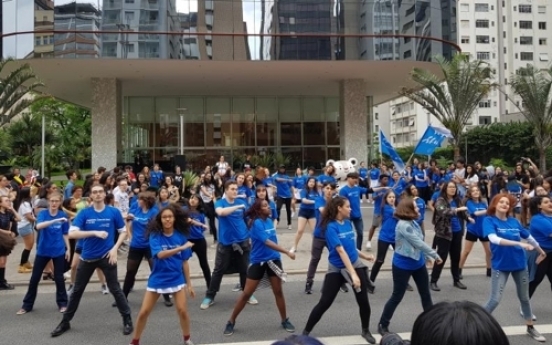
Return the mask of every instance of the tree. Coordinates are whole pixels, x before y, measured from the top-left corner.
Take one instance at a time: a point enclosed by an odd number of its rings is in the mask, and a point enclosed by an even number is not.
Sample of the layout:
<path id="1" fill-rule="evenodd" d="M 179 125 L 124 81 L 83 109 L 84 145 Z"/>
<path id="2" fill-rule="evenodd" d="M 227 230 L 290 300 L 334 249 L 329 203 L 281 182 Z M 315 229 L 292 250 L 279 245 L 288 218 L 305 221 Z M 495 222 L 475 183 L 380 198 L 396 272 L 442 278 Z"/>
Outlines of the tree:
<path id="1" fill-rule="evenodd" d="M 0 61 L 0 75 L 8 75 L 4 78 L 0 78 L 0 109 L 2 116 L 0 123 L 0 127 L 10 122 L 12 118 L 18 115 L 36 101 L 43 97 L 35 93 L 44 85 L 42 82 L 38 81 L 30 66 L 27 64 L 17 65 L 19 64 L 10 58 L 5 60 Z"/>
<path id="2" fill-rule="evenodd" d="M 452 138 L 450 140 L 454 148 L 454 155 L 456 160 L 460 155 L 460 145 L 465 127 L 480 102 L 486 97 L 493 86 L 490 80 L 492 71 L 488 64 L 480 60 L 469 61 L 469 57 L 463 54 L 456 54 L 450 61 L 440 56 L 434 59 L 438 64 L 444 77 L 442 78 L 422 68 L 415 68 L 411 74 L 412 80 L 418 84 L 418 88 L 403 88 L 399 93 L 404 96 L 423 106 L 428 112 L 436 117 L 445 127 L 451 131 Z"/>
<path id="3" fill-rule="evenodd" d="M 40 162 L 40 160 L 33 162 L 32 157 L 36 147 L 40 147 L 42 140 L 42 122 L 41 117 L 31 113 L 25 113 L 16 121 L 11 123 L 7 129 L 11 139 L 13 153 L 19 158 L 15 161 L 20 165 L 30 165 L 37 167 Z M 46 143 L 50 144 L 55 140 L 51 132 L 47 128 L 46 133 Z"/>
<path id="4" fill-rule="evenodd" d="M 552 68 L 545 70 L 540 70 L 530 64 L 526 67 L 520 69 L 518 74 L 512 76 L 511 86 L 514 91 L 522 100 L 521 112 L 529 124 L 532 126 L 535 144 L 538 149 L 539 159 L 539 167 L 542 171 L 546 171 L 546 148 L 552 144 L 551 127 L 552 121 Z"/>

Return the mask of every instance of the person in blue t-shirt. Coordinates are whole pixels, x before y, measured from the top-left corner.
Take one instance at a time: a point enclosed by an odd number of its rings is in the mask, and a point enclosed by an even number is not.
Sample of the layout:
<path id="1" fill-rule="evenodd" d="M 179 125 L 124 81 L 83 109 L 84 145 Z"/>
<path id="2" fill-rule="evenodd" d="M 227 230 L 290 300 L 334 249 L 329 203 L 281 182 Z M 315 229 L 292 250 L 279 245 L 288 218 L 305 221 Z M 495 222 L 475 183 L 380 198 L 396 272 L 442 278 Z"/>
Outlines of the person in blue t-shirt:
<path id="1" fill-rule="evenodd" d="M 305 294 L 312 294 L 312 290 L 315 274 L 323 251 L 326 246 L 325 236 L 320 227 L 321 216 L 326 206 L 336 194 L 337 185 L 335 183 L 327 182 L 322 186 L 322 195 L 315 199 L 314 208 L 316 223 L 313 233 L 313 236 L 311 248 L 311 258 L 309 264 L 305 289 Z M 345 283 L 343 287 L 346 287 Z M 347 292 L 348 290 L 342 290 Z"/>
<path id="2" fill-rule="evenodd" d="M 288 230 L 291 230 L 291 216 L 292 218 L 291 209 L 291 202 L 293 194 L 292 192 L 293 184 L 293 180 L 286 174 L 286 170 L 285 165 L 279 165 L 278 173 L 273 176 L 276 186 L 276 201 L 278 216 L 278 222 L 280 222 L 281 209 L 284 204 L 286 209 L 287 217 Z"/>
<path id="3" fill-rule="evenodd" d="M 546 275 L 550 281 L 552 277 L 552 199 L 548 196 L 537 197 L 531 199 L 529 203 L 531 218 L 529 230 L 531 234 L 539 244 L 546 254 L 546 258 L 539 263 L 534 270 L 534 279 L 529 282 L 529 295 L 530 299 Z"/>
<path id="4" fill-rule="evenodd" d="M 75 239 L 83 239 L 81 258 L 78 268 L 72 294 L 62 320 L 58 326 L 50 333 L 53 338 L 61 335 L 70 329 L 70 322 L 76 312 L 85 289 L 96 268 L 100 268 L 104 273 L 109 291 L 114 296 L 119 312 L 123 318 L 123 334 L 129 335 L 133 330 L 130 307 L 118 281 L 117 268 L 118 249 L 127 237 L 125 223 L 120 211 L 114 207 L 105 205 L 105 191 L 102 185 L 94 185 L 91 189 L 92 206 L 84 209 L 78 213 L 69 230 L 69 237 Z M 119 238 L 115 244 L 115 232 L 119 232 Z"/>
<path id="5" fill-rule="evenodd" d="M 369 189 L 369 182 L 370 184 L 368 173 L 369 175 L 369 171 L 365 164 L 363 160 L 361 163 L 360 161 L 360 167 L 358 168 L 359 180 L 359 186 L 365 188 Z M 364 198 L 363 200 L 361 195 L 361 202 L 365 202 L 368 198 L 368 194 L 363 194 Z"/>
<path id="6" fill-rule="evenodd" d="M 516 198 L 512 195 L 504 193 L 499 193 L 491 201 L 486 217 L 483 222 L 484 236 L 489 238 L 492 255 L 491 260 L 492 272 L 490 297 L 483 307 L 490 313 L 494 311 L 500 302 L 504 292 L 504 288 L 509 276 L 512 275 L 516 286 L 517 294 L 521 306 L 521 310 L 527 326 L 527 334 L 537 341 L 545 342 L 545 338 L 533 327 L 532 312 L 529 295 L 529 280 L 526 251 L 536 249 L 540 254 L 537 260 L 537 264 L 546 258 L 546 254 L 539 244 L 528 231 L 521 224 L 516 218 L 510 216 L 517 204 Z M 523 238 L 527 242 L 521 242 Z"/>
<path id="7" fill-rule="evenodd" d="M 252 245 L 250 257 L 250 264 L 247 271 L 247 277 L 244 289 L 234 307 L 232 314 L 225 327 L 224 334 L 228 336 L 233 334 L 236 320 L 239 315 L 263 279 L 268 278 L 276 300 L 276 304 L 281 318 L 281 326 L 287 331 L 291 333 L 295 331 L 295 327 L 291 323 L 287 315 L 284 295 L 282 289 L 282 280 L 285 280 L 285 274 L 283 271 L 280 253 L 286 254 L 290 259 L 295 260 L 295 254 L 278 245 L 276 230 L 273 223 L 270 218 L 271 211 L 267 200 L 257 199 L 256 201 L 246 213 L 250 232 Z"/>
<path id="8" fill-rule="evenodd" d="M 317 178 L 317 186 L 320 190 L 321 189 L 325 183 L 337 183 L 337 182 L 334 176 L 335 172 L 335 169 L 333 165 L 327 165 L 323 170 L 323 174 L 319 175 Z"/>
<path id="9" fill-rule="evenodd" d="M 152 270 L 147 283 L 147 287 L 136 323 L 136 327 L 130 345 L 139 345 L 140 338 L 145 328 L 148 318 L 160 295 L 169 293 L 173 295 L 184 341 L 184 345 L 193 345 L 190 336 L 190 319 L 187 307 L 187 294 L 194 299 L 195 295 L 190 275 L 189 259 L 192 255 L 191 248 L 195 245 L 186 238 L 190 235 L 188 214 L 183 210 L 173 204 L 160 211 L 148 226 L 147 232 L 149 236 L 149 245 L 153 262 Z"/>
<path id="10" fill-rule="evenodd" d="M 187 239 L 195 245 L 190 250 L 197 255 L 199 263 L 207 288 L 210 286 L 211 280 L 211 272 L 207 255 L 207 242 L 203 233 L 209 228 L 205 223 L 206 218 L 202 199 L 197 195 L 191 195 L 187 202 L 187 207 L 184 208 L 188 212 L 190 227 L 190 233 Z"/>
<path id="11" fill-rule="evenodd" d="M 381 210 L 381 206 L 383 202 L 383 197 L 387 190 L 392 189 L 389 186 L 389 175 L 385 174 L 381 174 L 379 177 L 379 184 L 375 187 L 371 187 L 373 191 L 372 196 L 374 203 L 374 208 L 372 224 L 371 228 L 369 230 L 368 239 L 366 245 L 366 249 L 369 250 L 372 248 L 371 243 L 373 237 L 376 229 L 382 224 Z"/>
<path id="12" fill-rule="evenodd" d="M 400 176 L 399 172 L 396 171 L 392 173 L 392 176 L 389 182 L 389 187 L 391 187 L 397 197 L 397 203 L 398 203 L 401 196 L 405 190 L 407 185 L 408 185 L 406 181 L 405 182 L 405 178 Z"/>
<path id="13" fill-rule="evenodd" d="M 292 187 L 293 191 L 293 196 L 291 205 L 292 211 L 292 219 L 297 214 L 296 205 L 301 203 L 302 198 L 301 195 L 301 191 L 305 188 L 307 181 L 309 177 L 303 173 L 302 169 L 298 167 L 296 170 L 296 175 L 293 179 L 293 183 Z"/>
<path id="14" fill-rule="evenodd" d="M 48 196 L 49 209 L 40 211 L 37 218 L 36 229 L 40 234 L 38 238 L 37 250 L 33 268 L 27 292 L 23 300 L 23 304 L 21 308 L 17 313 L 19 315 L 32 311 L 36 299 L 38 286 L 41 279 L 42 273 L 49 262 L 52 261 L 54 266 L 54 279 L 56 286 L 56 302 L 60 313 L 65 312 L 68 300 L 63 275 L 65 271 L 65 266 L 70 257 L 68 234 L 69 228 L 69 220 L 66 214 L 60 210 L 62 199 L 61 194 L 54 192 Z"/>
<path id="15" fill-rule="evenodd" d="M 215 297 L 220 288 L 223 275 L 227 273 L 231 268 L 236 270 L 240 276 L 240 283 L 242 290 L 245 285 L 251 248 L 250 237 L 245 221 L 245 212 L 248 208 L 248 204 L 245 200 L 237 198 L 238 187 L 235 181 L 226 181 L 225 186 L 224 197 L 218 200 L 215 204 L 215 209 L 219 222 L 219 243 L 218 241 L 215 262 L 215 266 L 212 273 L 211 283 L 201 304 L 200 309 L 205 310 L 214 304 Z M 254 296 L 250 297 L 249 304 L 259 304 Z"/>
<path id="16" fill-rule="evenodd" d="M 316 183 L 316 179 L 313 177 L 309 177 L 305 185 L 301 191 L 301 202 L 298 217 L 298 222 L 296 236 L 295 234 L 294 244 L 290 251 L 294 252 L 298 248 L 299 242 L 304 232 L 307 223 L 313 232 L 317 224 L 316 223 L 315 204 L 316 200 L 320 195 L 317 188 Z"/>
<path id="17" fill-rule="evenodd" d="M 135 283 L 135 277 L 144 258 L 147 260 L 151 270 L 153 264 L 148 236 L 146 232 L 147 225 L 153 220 L 159 211 L 155 204 L 155 198 L 152 192 L 147 192 L 138 194 L 138 200 L 136 205 L 130 209 L 127 218 L 127 232 L 133 234 L 129 245 L 126 270 L 127 269 L 123 285 L 123 292 L 127 298 Z M 165 305 L 169 307 L 173 305 L 168 293 L 163 295 Z M 112 304 L 115 308 L 116 303 Z"/>
<path id="18" fill-rule="evenodd" d="M 150 187 L 157 188 L 155 189 L 159 188 L 163 185 L 164 179 L 164 175 L 162 171 L 160 169 L 159 164 L 154 164 L 153 169 L 150 173 L 149 179 L 149 183 Z"/>
<path id="19" fill-rule="evenodd" d="M 424 225 L 426 205 L 425 201 L 419 196 L 419 191 L 416 186 L 413 184 L 405 188 L 404 195 L 408 198 L 412 199 L 415 202 L 418 209 L 419 218 L 416 220 L 421 229 L 425 236 L 425 229 Z"/>
<path id="20" fill-rule="evenodd" d="M 363 253 L 356 248 L 355 232 L 349 219 L 351 212 L 350 204 L 347 198 L 337 196 L 330 201 L 323 213 L 320 226 L 325 237 L 329 253 L 329 259 L 328 272 L 325 279 L 320 300 L 311 312 L 303 332 L 304 335 L 308 335 L 326 312 L 331 306 L 342 285 L 347 282 L 352 285 L 360 313 L 362 336 L 368 343 L 375 344 L 376 342 L 369 329 L 369 323 L 371 311 L 367 292 L 368 280 L 368 268 L 360 259 L 371 261 L 375 260 L 372 255 Z"/>
<path id="21" fill-rule="evenodd" d="M 482 244 L 486 257 L 487 271 L 486 273 L 487 277 L 491 277 L 491 255 L 489 241 L 483 234 L 483 221 L 486 216 L 488 207 L 486 202 L 484 202 L 481 193 L 481 191 L 478 186 L 470 186 L 466 193 L 466 206 L 468 215 L 476 221 L 474 223 L 468 222 L 466 226 L 467 230 L 465 237 L 465 241 L 464 248 L 462 252 L 459 266 L 460 268 L 460 276 L 462 280 L 462 270 L 475 242 L 479 240 Z"/>
<path id="22" fill-rule="evenodd" d="M 345 197 L 349 200 L 351 209 L 351 213 L 350 220 L 354 226 L 356 233 L 356 239 L 357 249 L 361 250 L 362 248 L 364 228 L 360 205 L 361 195 L 369 193 L 368 188 L 358 187 L 359 174 L 356 172 L 352 172 L 347 174 L 347 184 L 340 188 L 339 193 L 340 196 Z"/>

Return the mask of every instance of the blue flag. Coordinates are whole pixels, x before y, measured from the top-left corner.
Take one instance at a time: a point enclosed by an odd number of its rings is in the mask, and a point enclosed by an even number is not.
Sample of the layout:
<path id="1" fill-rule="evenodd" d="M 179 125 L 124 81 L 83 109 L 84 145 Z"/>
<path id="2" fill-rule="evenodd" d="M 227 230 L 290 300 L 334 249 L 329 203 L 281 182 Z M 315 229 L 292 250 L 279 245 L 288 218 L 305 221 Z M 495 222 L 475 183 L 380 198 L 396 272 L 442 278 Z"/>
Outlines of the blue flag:
<path id="1" fill-rule="evenodd" d="M 379 135 L 380 149 L 381 153 L 386 155 L 390 157 L 394 165 L 396 171 L 402 173 L 405 168 L 404 163 L 402 159 L 398 154 L 392 145 L 385 136 L 381 129 Z"/>
<path id="2" fill-rule="evenodd" d="M 439 127 L 428 126 L 424 134 L 417 145 L 414 151 L 414 154 L 427 155 L 432 155 L 437 148 L 440 147 L 444 140 L 451 137 L 451 133 L 448 129 Z"/>

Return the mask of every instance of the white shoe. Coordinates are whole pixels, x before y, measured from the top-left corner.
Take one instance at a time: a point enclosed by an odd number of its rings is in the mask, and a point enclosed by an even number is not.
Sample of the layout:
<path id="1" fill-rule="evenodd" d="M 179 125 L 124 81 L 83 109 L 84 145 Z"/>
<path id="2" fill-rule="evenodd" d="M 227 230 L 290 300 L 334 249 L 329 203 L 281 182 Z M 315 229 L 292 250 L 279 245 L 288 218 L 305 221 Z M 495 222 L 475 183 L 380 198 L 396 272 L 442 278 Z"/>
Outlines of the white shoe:
<path id="1" fill-rule="evenodd" d="M 290 250 L 291 253 L 295 253 L 296 249 L 295 247 L 292 247 Z"/>
<path id="2" fill-rule="evenodd" d="M 294 212 L 292 212 L 291 217 L 291 218 L 295 218 L 296 213 Z"/>
<path id="3" fill-rule="evenodd" d="M 537 319 L 536 315 L 532 314 L 532 321 L 537 321 Z M 521 306 L 519 311 L 522 318 L 523 316 L 524 318 L 523 312 Z"/>
<path id="4" fill-rule="evenodd" d="M 101 289 L 101 293 L 105 295 L 109 294 L 109 291 L 106 284 L 102 284 Z"/>
<path id="5" fill-rule="evenodd" d="M 370 250 L 372 249 L 371 242 L 369 241 L 367 241 L 366 246 L 366 250 L 372 251 Z"/>
<path id="6" fill-rule="evenodd" d="M 288 225 L 288 230 L 292 230 L 292 226 L 290 225 Z"/>
<path id="7" fill-rule="evenodd" d="M 238 292 L 242 290 L 241 285 L 242 284 L 238 283 L 233 287 L 232 291 L 234 292 Z"/>
<path id="8" fill-rule="evenodd" d="M 71 272 L 69 271 L 64 273 L 64 278 L 67 279 L 71 279 Z"/>
<path id="9" fill-rule="evenodd" d="M 257 299 L 252 295 L 247 302 L 248 303 L 252 305 L 257 305 L 259 303 Z"/>

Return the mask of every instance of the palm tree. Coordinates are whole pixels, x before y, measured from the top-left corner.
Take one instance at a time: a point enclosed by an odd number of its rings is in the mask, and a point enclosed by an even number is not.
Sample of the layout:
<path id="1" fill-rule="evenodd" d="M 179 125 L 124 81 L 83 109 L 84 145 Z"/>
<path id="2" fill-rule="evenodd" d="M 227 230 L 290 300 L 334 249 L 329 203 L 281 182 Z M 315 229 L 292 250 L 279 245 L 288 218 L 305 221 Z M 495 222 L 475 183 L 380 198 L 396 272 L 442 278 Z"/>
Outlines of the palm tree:
<path id="1" fill-rule="evenodd" d="M 2 118 L 0 121 L 0 127 L 10 122 L 11 119 L 19 114 L 30 106 L 34 102 L 42 97 L 31 94 L 38 91 L 44 84 L 36 79 L 37 78 L 28 64 L 24 64 L 17 66 L 17 62 L 13 58 L 9 58 L 0 62 L 0 114 Z"/>
<path id="2" fill-rule="evenodd" d="M 552 80 L 552 67 L 547 70 L 540 70 L 532 65 L 527 65 L 527 67 L 519 69 L 517 74 L 512 76 L 511 86 L 514 91 L 522 100 L 522 106 L 518 107 L 528 123 L 532 125 L 535 142 L 539 152 L 539 167 L 541 171 L 546 171 L 546 148 L 552 144 Z"/>
<path id="3" fill-rule="evenodd" d="M 434 116 L 451 132 L 452 138 L 450 139 L 453 146 L 455 159 L 460 158 L 460 145 L 465 128 L 479 104 L 486 97 L 493 86 L 491 80 L 492 70 L 487 63 L 480 60 L 470 61 L 468 56 L 463 54 L 456 54 L 450 61 L 440 56 L 434 58 L 441 70 L 443 78 L 421 68 L 414 68 L 410 78 L 419 85 L 415 88 L 403 88 L 399 93 L 424 107 L 428 112 Z"/>

